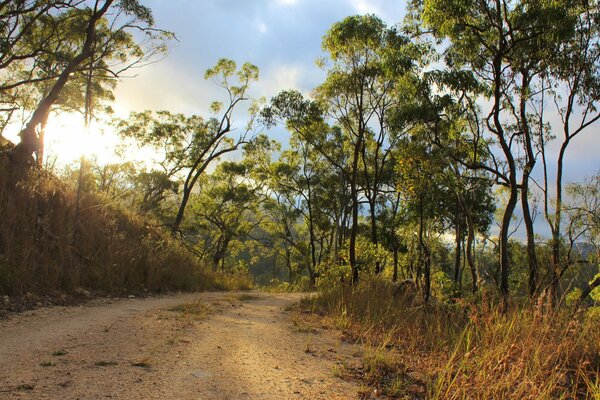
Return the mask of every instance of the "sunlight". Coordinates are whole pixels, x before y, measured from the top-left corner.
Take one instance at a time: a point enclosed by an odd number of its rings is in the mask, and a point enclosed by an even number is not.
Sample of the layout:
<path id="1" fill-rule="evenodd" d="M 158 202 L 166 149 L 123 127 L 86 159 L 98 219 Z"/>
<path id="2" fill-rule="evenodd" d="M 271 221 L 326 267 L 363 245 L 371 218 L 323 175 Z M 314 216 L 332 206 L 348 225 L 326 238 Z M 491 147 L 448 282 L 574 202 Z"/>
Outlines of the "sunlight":
<path id="1" fill-rule="evenodd" d="M 45 147 L 44 164 L 48 166 L 63 167 L 74 162 L 78 162 L 82 155 L 89 159 L 93 159 L 100 165 L 115 163 L 132 162 L 151 168 L 160 160 L 161 156 L 155 149 L 144 147 L 140 148 L 133 140 L 122 140 L 108 123 L 101 121 L 93 121 L 87 133 L 84 127 L 83 117 L 79 114 L 71 113 L 64 113 L 60 114 L 51 114 L 45 132 Z M 6 131 L 5 137 L 14 143 L 19 143 L 20 126 L 12 123 Z M 116 150 L 122 146 L 121 154 L 117 154 Z"/>
<path id="2" fill-rule="evenodd" d="M 116 147 L 120 142 L 119 138 L 112 131 L 110 127 L 104 124 L 93 121 L 87 133 L 84 124 L 83 117 L 78 114 L 61 114 L 51 117 L 46 128 L 45 143 L 46 141 L 46 160 L 52 161 L 54 158 L 60 164 L 67 164 L 79 159 L 83 154 L 86 158 L 95 157 L 102 164 L 119 161 L 114 151 Z"/>

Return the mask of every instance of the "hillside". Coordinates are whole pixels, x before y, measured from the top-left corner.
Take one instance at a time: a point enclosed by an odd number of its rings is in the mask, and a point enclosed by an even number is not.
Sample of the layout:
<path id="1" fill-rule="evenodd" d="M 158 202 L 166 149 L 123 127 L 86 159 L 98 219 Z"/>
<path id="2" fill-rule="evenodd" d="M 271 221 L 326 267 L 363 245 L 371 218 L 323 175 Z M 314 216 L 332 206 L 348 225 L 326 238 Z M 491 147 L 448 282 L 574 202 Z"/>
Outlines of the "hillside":
<path id="1" fill-rule="evenodd" d="M 5 163 L 0 163 L 0 282 L 0 295 L 23 296 L 35 303 L 44 296 L 52 295 L 58 303 L 66 296 L 90 292 L 104 294 L 135 294 L 164 291 L 222 289 L 226 283 L 199 263 L 189 252 L 170 236 L 169 231 L 159 227 L 153 222 L 127 211 L 124 207 L 111 203 L 99 196 L 83 193 L 78 200 L 77 190 L 45 171 L 31 170 L 29 179 L 12 186 Z"/>

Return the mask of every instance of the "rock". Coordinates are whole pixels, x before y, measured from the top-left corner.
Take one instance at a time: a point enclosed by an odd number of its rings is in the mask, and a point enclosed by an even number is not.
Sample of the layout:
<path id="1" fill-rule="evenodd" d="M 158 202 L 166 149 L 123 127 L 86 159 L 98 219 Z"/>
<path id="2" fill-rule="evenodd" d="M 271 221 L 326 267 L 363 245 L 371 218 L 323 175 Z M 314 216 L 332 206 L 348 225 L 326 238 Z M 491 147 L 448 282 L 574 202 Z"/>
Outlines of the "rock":
<path id="1" fill-rule="evenodd" d="M 135 298 L 135 295 L 130 295 L 127 297 L 131 299 Z"/>
<path id="2" fill-rule="evenodd" d="M 90 292 L 82 288 L 77 288 L 74 290 L 74 294 L 85 298 L 89 298 L 90 296 Z"/>
<path id="3" fill-rule="evenodd" d="M 10 297 L 7 295 L 6 294 L 3 298 L 5 304 L 9 304 L 10 302 Z"/>

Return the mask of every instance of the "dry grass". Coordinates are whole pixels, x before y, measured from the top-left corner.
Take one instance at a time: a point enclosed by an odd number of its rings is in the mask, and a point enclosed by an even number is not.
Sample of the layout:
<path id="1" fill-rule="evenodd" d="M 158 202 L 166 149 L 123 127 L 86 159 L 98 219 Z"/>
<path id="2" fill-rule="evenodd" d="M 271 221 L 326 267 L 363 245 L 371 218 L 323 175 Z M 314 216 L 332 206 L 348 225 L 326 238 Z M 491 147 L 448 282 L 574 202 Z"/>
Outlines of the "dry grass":
<path id="1" fill-rule="evenodd" d="M 600 318 L 590 313 L 573 318 L 566 310 L 549 315 L 541 315 L 531 309 L 515 309 L 506 314 L 499 313 L 494 307 L 483 304 L 425 305 L 413 300 L 415 295 L 394 293 L 394 288 L 384 281 L 365 282 L 353 289 L 336 288 L 304 302 L 302 306 L 322 315 L 329 324 L 341 328 L 347 338 L 365 343 L 368 349 L 364 356 L 362 365 L 349 368 L 347 373 L 359 378 L 379 392 L 395 398 L 465 399 L 600 399 L 598 373 L 600 366 Z"/>
<path id="2" fill-rule="evenodd" d="M 164 230 L 151 225 L 144 219 L 97 196 L 83 195 L 77 208 L 76 190 L 43 171 L 32 171 L 27 181 L 11 186 L 5 166 L 0 158 L 0 295 L 23 295 L 27 293 L 45 294 L 57 291 L 72 293 L 82 288 L 108 293 L 141 293 L 147 291 L 182 290 L 235 289 L 249 286 L 248 277 L 221 277 L 204 268 Z"/>
<path id="3" fill-rule="evenodd" d="M 205 319 L 212 311 L 211 307 L 200 300 L 193 301 L 195 302 L 186 303 L 170 308 L 169 311 L 178 313 L 186 318 L 189 318 L 198 321 Z"/>
<path id="4" fill-rule="evenodd" d="M 253 283 L 252 279 L 249 275 L 245 273 L 235 274 L 224 274 L 219 272 L 214 274 L 215 278 L 215 282 L 218 288 L 233 291 L 247 291 L 253 289 Z"/>

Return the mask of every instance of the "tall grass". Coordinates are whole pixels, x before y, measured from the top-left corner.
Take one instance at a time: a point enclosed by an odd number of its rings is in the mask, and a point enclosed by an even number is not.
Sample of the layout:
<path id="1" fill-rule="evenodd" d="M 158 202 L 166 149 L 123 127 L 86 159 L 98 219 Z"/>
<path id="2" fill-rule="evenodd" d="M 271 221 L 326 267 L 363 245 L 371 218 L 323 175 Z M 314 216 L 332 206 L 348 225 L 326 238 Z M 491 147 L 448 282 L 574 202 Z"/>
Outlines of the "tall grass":
<path id="1" fill-rule="evenodd" d="M 10 183 L 5 165 L 0 164 L 0 295 L 21 295 L 28 292 L 42 294 L 58 291 L 69 292 L 80 288 L 114 293 L 171 290 L 189 290 L 222 289 L 238 283 L 220 277 L 204 268 L 164 230 L 148 224 L 146 220 L 97 196 L 83 194 L 78 203 L 76 190 L 43 171 L 32 171 L 28 179 L 15 185 Z"/>
<path id="2" fill-rule="evenodd" d="M 424 304 L 410 291 L 403 293 L 388 283 L 372 279 L 353 288 L 335 288 L 304 302 L 305 306 L 322 315 L 337 327 L 343 329 L 347 337 L 367 344 L 370 350 L 366 354 L 358 375 L 372 386 L 392 396 L 402 398 L 454 399 L 599 399 L 600 341 L 600 317 L 589 312 L 573 317 L 566 309 L 544 315 L 531 308 L 516 308 L 507 313 L 500 313 L 496 307 L 488 304 Z"/>

